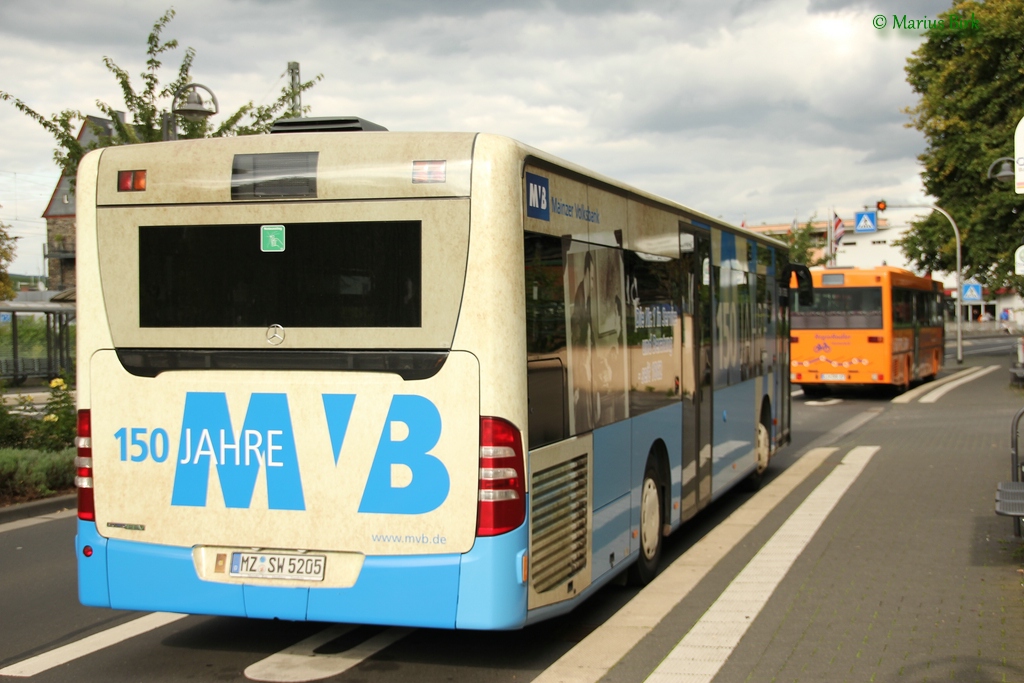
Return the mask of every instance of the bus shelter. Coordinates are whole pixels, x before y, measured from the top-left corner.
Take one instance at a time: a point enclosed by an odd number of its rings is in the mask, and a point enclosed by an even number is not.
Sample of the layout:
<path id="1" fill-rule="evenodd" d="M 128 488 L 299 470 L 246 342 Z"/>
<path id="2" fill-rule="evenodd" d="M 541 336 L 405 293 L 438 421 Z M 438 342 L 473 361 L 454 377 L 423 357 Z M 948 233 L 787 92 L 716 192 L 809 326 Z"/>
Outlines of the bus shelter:
<path id="1" fill-rule="evenodd" d="M 51 379 L 58 376 L 72 377 L 74 373 L 74 336 L 73 329 L 76 307 L 74 301 L 52 301 L 46 302 L 0 302 L 0 328 L 4 328 L 4 347 L 0 352 L 0 380 L 6 383 L 20 385 L 30 378 Z M 45 356 L 41 354 L 42 342 L 34 333 L 30 349 L 28 346 L 25 332 L 30 319 L 44 319 Z"/>

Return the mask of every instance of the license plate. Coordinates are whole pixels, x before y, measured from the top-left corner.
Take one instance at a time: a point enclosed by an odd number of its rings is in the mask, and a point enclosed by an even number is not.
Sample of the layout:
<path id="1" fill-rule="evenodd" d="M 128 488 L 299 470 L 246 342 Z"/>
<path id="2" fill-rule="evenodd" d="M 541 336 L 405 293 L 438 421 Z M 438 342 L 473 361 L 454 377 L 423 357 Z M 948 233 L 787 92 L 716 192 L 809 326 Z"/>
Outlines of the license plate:
<path id="1" fill-rule="evenodd" d="M 230 575 L 236 577 L 245 577 L 317 581 L 323 581 L 326 561 L 326 557 L 322 555 L 292 554 L 284 553 L 257 553 L 237 552 L 232 554 Z"/>
<path id="2" fill-rule="evenodd" d="M 830 374 L 824 373 L 820 376 L 822 381 L 846 381 L 846 374 Z"/>

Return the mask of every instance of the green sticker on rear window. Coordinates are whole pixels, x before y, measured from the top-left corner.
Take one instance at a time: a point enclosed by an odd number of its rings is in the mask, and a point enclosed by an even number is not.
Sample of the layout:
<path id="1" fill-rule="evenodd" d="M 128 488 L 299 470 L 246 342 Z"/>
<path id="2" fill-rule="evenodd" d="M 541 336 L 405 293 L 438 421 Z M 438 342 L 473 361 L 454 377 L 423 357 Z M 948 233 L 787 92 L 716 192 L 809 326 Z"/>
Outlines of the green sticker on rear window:
<path id="1" fill-rule="evenodd" d="M 261 228 L 261 250 L 264 252 L 283 252 L 285 249 L 285 226 L 281 225 L 263 225 Z"/>

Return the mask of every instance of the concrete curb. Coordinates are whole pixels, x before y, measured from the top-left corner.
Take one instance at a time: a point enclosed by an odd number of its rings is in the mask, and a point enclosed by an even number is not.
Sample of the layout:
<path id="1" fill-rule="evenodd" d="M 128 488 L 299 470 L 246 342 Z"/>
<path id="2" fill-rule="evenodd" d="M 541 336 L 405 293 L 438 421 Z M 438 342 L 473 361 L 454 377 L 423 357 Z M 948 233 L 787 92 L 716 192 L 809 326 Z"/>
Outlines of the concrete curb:
<path id="1" fill-rule="evenodd" d="M 32 517 L 48 514 L 66 509 L 74 509 L 77 505 L 77 494 L 68 494 L 22 503 L 0 508 L 0 524 L 16 521 Z"/>

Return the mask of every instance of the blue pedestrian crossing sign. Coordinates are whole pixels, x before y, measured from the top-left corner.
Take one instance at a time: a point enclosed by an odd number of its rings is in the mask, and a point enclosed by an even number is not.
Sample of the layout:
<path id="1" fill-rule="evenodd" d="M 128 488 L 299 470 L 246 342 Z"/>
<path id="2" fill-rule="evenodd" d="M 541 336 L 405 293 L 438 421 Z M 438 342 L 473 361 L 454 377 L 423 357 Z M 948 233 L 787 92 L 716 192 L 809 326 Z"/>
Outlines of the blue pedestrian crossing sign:
<path id="1" fill-rule="evenodd" d="M 874 211 L 868 211 L 864 212 L 855 212 L 855 233 L 872 233 L 877 231 L 877 213 Z"/>
<path id="2" fill-rule="evenodd" d="M 962 286 L 962 293 L 961 300 L 966 303 L 979 303 L 983 301 L 982 286 L 976 283 L 964 283 Z"/>

